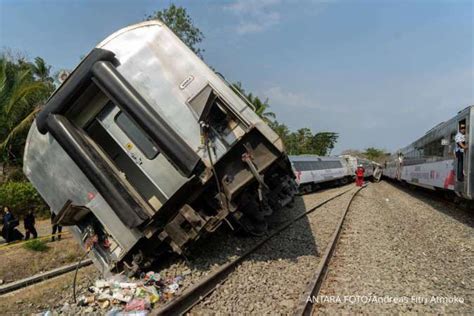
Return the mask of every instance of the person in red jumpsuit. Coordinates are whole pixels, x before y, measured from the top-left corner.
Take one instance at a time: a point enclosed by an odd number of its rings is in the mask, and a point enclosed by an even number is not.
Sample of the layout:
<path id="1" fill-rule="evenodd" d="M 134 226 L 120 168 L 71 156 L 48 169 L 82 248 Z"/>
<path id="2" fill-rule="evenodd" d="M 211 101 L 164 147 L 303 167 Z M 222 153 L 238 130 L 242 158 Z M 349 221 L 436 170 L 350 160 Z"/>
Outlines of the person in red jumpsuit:
<path id="1" fill-rule="evenodd" d="M 364 174 L 365 170 L 362 165 L 359 165 L 356 170 L 356 186 L 360 186 L 361 187 L 364 183 Z"/>

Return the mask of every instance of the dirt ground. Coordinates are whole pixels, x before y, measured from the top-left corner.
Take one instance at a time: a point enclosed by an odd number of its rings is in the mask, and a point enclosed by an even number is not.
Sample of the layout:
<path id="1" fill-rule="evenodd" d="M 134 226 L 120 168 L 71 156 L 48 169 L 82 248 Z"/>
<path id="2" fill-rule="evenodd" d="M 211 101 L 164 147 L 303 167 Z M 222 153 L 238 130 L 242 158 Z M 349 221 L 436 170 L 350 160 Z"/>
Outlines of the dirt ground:
<path id="1" fill-rule="evenodd" d="M 72 310 L 68 309 L 69 304 L 72 304 L 72 287 L 74 272 L 75 271 L 65 274 L 38 284 L 33 285 L 23 289 L 18 290 L 0 297 L 0 310 L 2 315 L 29 315 L 33 313 L 39 313 L 54 309 L 61 309 L 64 314 L 70 315 L 77 314 Z M 92 285 L 94 281 L 98 276 L 97 269 L 93 266 L 89 266 L 79 270 L 76 289 L 79 296 L 85 292 L 88 286 Z"/>
<path id="2" fill-rule="evenodd" d="M 24 248 L 22 244 L 5 249 L 0 249 L 0 256 L 1 260 L 0 269 L 0 278 L 4 283 L 8 283 L 17 280 L 42 272 L 50 270 L 79 260 L 83 253 L 83 251 L 74 239 L 67 233 L 60 241 L 50 242 L 47 243 L 49 249 L 43 252 L 35 251 Z"/>

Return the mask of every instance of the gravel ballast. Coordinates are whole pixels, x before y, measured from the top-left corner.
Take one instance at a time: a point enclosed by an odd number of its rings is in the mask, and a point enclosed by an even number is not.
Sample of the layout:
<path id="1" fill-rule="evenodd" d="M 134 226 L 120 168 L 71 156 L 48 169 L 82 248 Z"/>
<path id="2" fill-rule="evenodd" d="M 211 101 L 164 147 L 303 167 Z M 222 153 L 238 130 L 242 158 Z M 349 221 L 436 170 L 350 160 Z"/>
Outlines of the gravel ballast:
<path id="1" fill-rule="evenodd" d="M 387 182 L 373 183 L 358 193 L 351 206 L 337 247 L 319 297 L 316 312 L 324 314 L 338 314 L 439 313 L 469 314 L 473 311 L 474 277 L 474 212 L 460 209 L 418 193 Z M 190 314 L 293 314 L 309 281 L 312 277 L 351 195 L 352 191 L 323 206 L 271 240 L 241 264 L 219 288 L 192 310 Z M 178 295 L 217 268 L 246 251 L 264 237 L 245 237 L 233 235 L 225 226 L 217 232 L 199 241 L 185 260 L 174 256 L 165 260 L 154 270 L 164 277 L 185 276 Z M 49 310 L 69 314 L 105 313 L 107 311 L 72 305 L 71 290 L 71 275 L 69 274 L 2 297 L 2 310 L 6 313 L 31 313 Z M 347 186 L 318 192 L 297 198 L 295 206 L 273 215 L 270 226 L 274 229 L 306 210 L 330 197 L 352 188 L 352 184 Z M 99 276 L 94 267 L 89 267 L 79 274 L 78 295 L 87 293 L 87 289 Z"/>
<path id="2" fill-rule="evenodd" d="M 330 314 L 337 313 L 396 313 L 400 312 L 429 313 L 445 313 L 468 314 L 473 312 L 474 282 L 474 212 L 460 209 L 438 201 L 414 191 L 400 188 L 400 186 L 385 182 L 371 184 L 356 197 L 347 216 L 343 232 L 330 266 L 328 275 L 318 298 L 317 312 Z"/>
<path id="3" fill-rule="evenodd" d="M 341 216 L 351 196 L 350 192 L 328 203 L 302 219 L 267 243 L 242 264 L 232 273 L 227 281 L 200 304 L 192 310 L 192 314 L 209 314 L 218 312 L 242 314 L 254 313 L 259 314 L 272 314 L 276 313 L 289 314 L 293 312 L 298 304 L 302 293 L 311 279 L 319 263 L 320 257 L 326 248 Z M 303 196 L 303 205 L 300 205 L 300 212 L 307 210 L 317 203 L 314 199 L 315 195 Z"/>
<path id="4" fill-rule="evenodd" d="M 180 275 L 184 277 L 178 295 L 204 277 L 222 265 L 234 259 L 239 255 L 243 253 L 264 237 L 246 237 L 235 234 L 225 227 L 221 227 L 216 233 L 200 240 L 191 251 L 186 260 L 180 257 L 170 257 L 163 260 L 160 265 L 156 267 L 155 271 L 160 273 L 163 278 L 173 277 Z M 55 313 L 76 314 L 88 314 L 92 312 L 101 314 L 107 311 L 88 307 L 79 307 L 73 304 L 71 293 L 72 277 L 68 274 L 15 292 L 13 296 L 7 293 L 8 299 L 2 298 L 2 309 L 6 314 L 14 313 L 27 314 L 50 310 Z M 270 227 L 274 229 L 301 213 L 306 209 L 350 188 L 352 186 L 346 186 L 321 191 L 301 197 L 297 197 L 294 207 L 284 209 L 272 215 Z M 87 290 L 100 275 L 93 266 L 84 269 L 87 273 L 80 272 L 78 278 L 78 296 L 89 295 Z M 294 257 L 294 253 L 287 255 Z M 249 285 L 246 283 L 241 286 Z"/>

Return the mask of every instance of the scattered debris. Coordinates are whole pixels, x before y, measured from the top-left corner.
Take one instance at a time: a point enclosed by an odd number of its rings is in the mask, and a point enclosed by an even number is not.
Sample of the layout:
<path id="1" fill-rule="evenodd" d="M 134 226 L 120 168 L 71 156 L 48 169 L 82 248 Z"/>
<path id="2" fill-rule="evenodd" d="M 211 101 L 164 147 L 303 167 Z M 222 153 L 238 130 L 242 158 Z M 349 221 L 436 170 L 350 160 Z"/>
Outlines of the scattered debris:
<path id="1" fill-rule="evenodd" d="M 159 273 L 151 271 L 142 275 L 137 279 L 129 279 L 121 274 L 115 275 L 107 280 L 103 279 L 96 280 L 94 286 L 88 287 L 88 295 L 82 295 L 77 302 L 77 306 L 85 307 L 90 310 L 96 311 L 100 310 L 104 312 L 108 310 L 106 314 L 110 316 L 127 314 L 140 315 L 145 315 L 158 303 L 165 303 L 174 297 L 182 284 L 183 276 L 178 276 L 174 278 L 163 279 Z M 65 311 L 71 309 L 69 305 L 62 306 Z"/>

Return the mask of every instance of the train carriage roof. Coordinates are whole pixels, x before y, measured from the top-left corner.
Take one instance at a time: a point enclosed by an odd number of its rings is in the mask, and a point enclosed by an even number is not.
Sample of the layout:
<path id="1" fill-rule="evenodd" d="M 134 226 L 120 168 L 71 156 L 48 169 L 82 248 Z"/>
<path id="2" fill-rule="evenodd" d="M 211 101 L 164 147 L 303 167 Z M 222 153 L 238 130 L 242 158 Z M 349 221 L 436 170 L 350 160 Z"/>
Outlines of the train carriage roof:
<path id="1" fill-rule="evenodd" d="M 289 158 L 292 161 L 339 161 L 342 159 L 341 158 L 334 156 L 326 156 L 308 155 L 290 155 Z"/>

